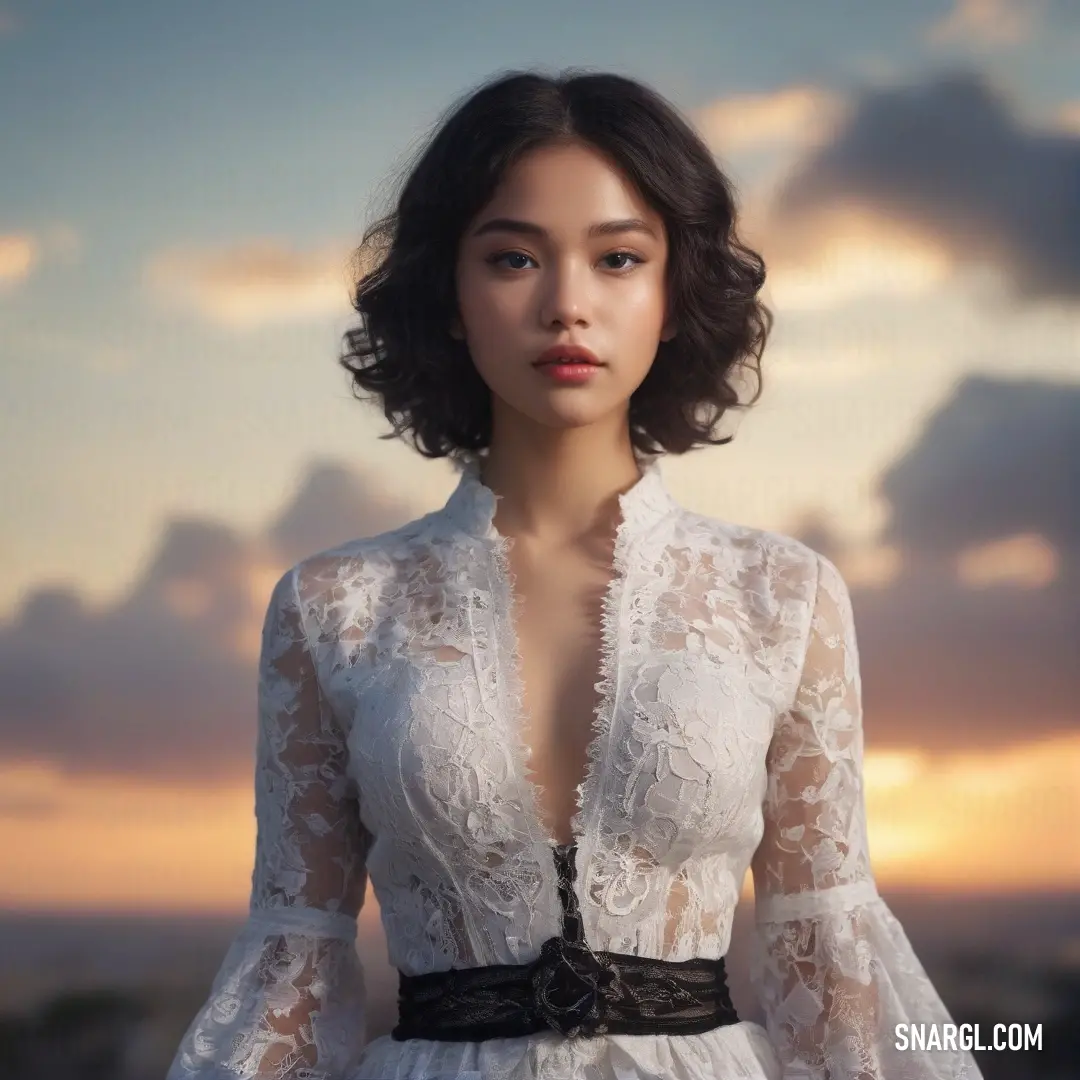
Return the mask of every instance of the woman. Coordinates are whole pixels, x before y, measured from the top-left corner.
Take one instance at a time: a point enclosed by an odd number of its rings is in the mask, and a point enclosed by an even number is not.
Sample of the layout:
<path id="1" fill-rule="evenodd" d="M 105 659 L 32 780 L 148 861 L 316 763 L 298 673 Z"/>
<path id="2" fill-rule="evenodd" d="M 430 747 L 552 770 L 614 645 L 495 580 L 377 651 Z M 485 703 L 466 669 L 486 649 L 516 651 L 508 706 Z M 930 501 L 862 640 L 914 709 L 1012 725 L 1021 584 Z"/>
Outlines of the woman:
<path id="1" fill-rule="evenodd" d="M 616 75 L 511 73 L 488 82 L 450 112 L 410 172 L 394 212 L 365 235 L 355 305 L 364 325 L 348 334 L 343 363 L 395 427 L 426 457 L 450 457 L 461 477 L 446 506 L 402 528 L 306 557 L 277 582 L 266 617 L 260 666 L 256 857 L 250 914 L 177 1056 L 168 1078 L 287 1077 L 326 1080 L 642 1080 L 977 1079 L 970 1053 L 896 1050 L 895 1023 L 949 1023 L 948 1014 L 875 886 L 865 842 L 859 661 L 848 590 L 834 563 L 793 538 L 692 513 L 674 501 L 660 473 L 658 456 L 731 441 L 713 434 L 724 412 L 741 405 L 733 377 L 758 368 L 772 318 L 758 299 L 764 264 L 736 239 L 733 191 L 700 138 L 671 105 L 639 83 Z M 369 874 L 400 980 L 399 1025 L 365 1044 L 365 989 L 353 938 Z M 728 998 L 723 963 L 741 883 L 749 866 L 756 889 L 756 983 L 768 1024 L 740 1021 Z"/>

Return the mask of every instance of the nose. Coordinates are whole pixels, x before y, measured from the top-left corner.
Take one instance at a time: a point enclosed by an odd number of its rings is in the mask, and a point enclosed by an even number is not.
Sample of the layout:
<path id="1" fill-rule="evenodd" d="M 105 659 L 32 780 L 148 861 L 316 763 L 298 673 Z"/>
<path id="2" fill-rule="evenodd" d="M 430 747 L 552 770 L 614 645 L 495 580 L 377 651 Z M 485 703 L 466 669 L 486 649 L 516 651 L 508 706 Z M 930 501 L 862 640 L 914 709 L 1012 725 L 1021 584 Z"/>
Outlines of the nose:
<path id="1" fill-rule="evenodd" d="M 569 260 L 552 266 L 547 272 L 542 289 L 542 319 L 546 325 L 560 325 L 567 326 L 580 325 L 589 321 L 591 302 L 589 295 L 589 268 L 579 261 Z"/>

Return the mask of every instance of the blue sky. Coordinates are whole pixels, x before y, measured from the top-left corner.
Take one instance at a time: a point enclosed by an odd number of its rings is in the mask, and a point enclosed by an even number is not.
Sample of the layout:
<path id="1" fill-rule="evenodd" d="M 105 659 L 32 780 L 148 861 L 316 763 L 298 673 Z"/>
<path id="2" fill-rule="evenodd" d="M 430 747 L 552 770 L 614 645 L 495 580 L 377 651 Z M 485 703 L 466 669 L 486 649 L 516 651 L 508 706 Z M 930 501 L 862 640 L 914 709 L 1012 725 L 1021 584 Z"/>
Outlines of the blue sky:
<path id="1" fill-rule="evenodd" d="M 301 446 L 281 445 L 295 397 L 342 394 L 332 358 L 343 322 L 325 311 L 236 333 L 175 310 L 147 293 L 147 267 L 159 253 L 183 247 L 216 251 L 262 239 L 302 251 L 357 239 L 374 188 L 455 97 L 498 69 L 526 66 L 612 68 L 647 79 L 689 113 L 739 94 L 774 94 L 798 85 L 848 94 L 880 80 L 924 81 L 959 66 L 1001 82 L 1019 105 L 1039 115 L 1075 99 L 1080 17 L 1068 2 L 928 2 L 893 5 L 841 2 L 720 5 L 705 2 L 512 5 L 491 3 L 299 4 L 277 2 L 175 5 L 117 2 L 102 6 L 9 0 L 0 9 L 0 137 L 5 150 L 0 235 L 31 236 L 36 253 L 32 271 L 0 292 L 0 389 L 7 404 L 0 445 L 10 497 L 17 509 L 0 578 L 0 611 L 40 575 L 63 575 L 68 531 L 84 534 L 73 569 L 91 590 L 117 589 L 133 560 L 153 542 L 156 520 L 172 503 L 220 512 L 230 506 L 249 526 L 268 512 L 306 456 L 350 451 L 359 413 L 351 409 L 322 447 L 318 422 L 298 420 Z M 138 458 L 146 469 L 112 490 L 117 501 L 93 516 L 87 493 Z M 716 151 L 744 187 L 752 188 L 760 158 Z M 776 507 L 747 504 L 737 495 L 734 509 L 778 516 Z M 254 479 L 261 462 L 281 484 Z M 956 28 L 935 44 L 935 26 Z"/>

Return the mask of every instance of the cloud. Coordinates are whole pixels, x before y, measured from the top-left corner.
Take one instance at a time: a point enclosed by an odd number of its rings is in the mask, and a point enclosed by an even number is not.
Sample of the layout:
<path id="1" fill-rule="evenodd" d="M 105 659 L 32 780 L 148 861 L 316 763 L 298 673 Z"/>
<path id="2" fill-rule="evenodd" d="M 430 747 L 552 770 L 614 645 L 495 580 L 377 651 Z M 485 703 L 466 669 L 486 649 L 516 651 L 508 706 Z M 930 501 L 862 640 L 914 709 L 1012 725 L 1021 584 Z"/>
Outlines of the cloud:
<path id="1" fill-rule="evenodd" d="M 781 311 L 831 309 L 858 299 L 874 297 L 915 297 L 938 289 L 956 273 L 957 260 L 951 249 L 929 230 L 919 231 L 856 203 L 833 205 L 813 215 L 802 216 L 768 230 L 759 243 L 769 266 L 764 299 Z"/>
<path id="2" fill-rule="evenodd" d="M 1080 551 L 1080 490 L 1076 470 L 1080 457 L 1080 386 L 1033 379 L 1009 381 L 974 375 L 958 385 L 950 398 L 929 419 L 914 445 L 882 475 L 879 491 L 893 511 L 883 533 L 883 540 L 924 557 L 928 564 L 959 556 L 966 549 L 1030 531 L 1037 531 L 1058 551 Z"/>
<path id="3" fill-rule="evenodd" d="M 56 261 L 71 265 L 77 261 L 82 249 L 81 236 L 75 228 L 66 223 L 54 222 L 37 233 L 23 232 L 0 234 L 0 291 L 13 287 L 25 281 L 46 261 Z"/>
<path id="4" fill-rule="evenodd" d="M 1080 485 L 1076 481 L 1076 462 L 1080 461 L 1080 387 L 1048 381 L 1005 381 L 975 376 L 964 381 L 929 421 L 916 443 L 881 476 L 878 492 L 891 511 L 880 540 L 899 555 L 898 571 L 883 585 L 852 588 L 860 634 L 870 731 L 877 745 L 913 745 L 942 748 L 973 738 L 980 749 L 1050 733 L 1076 731 L 1080 681 L 1075 660 L 1080 590 Z"/>
<path id="5" fill-rule="evenodd" d="M 1046 0 L 955 0 L 953 9 L 945 16 L 929 26 L 925 35 L 926 43 L 937 46 L 958 42 L 993 47 L 1018 45 L 1030 41 L 1043 24 L 1047 11 Z"/>
<path id="6" fill-rule="evenodd" d="M 768 165 L 764 176 L 759 163 L 740 203 L 740 233 L 765 256 L 769 270 L 763 299 L 780 310 L 826 310 L 854 300 L 876 296 L 912 296 L 930 291 L 954 273 L 954 259 L 935 237 L 892 222 L 869 207 L 853 204 L 835 205 L 818 214 L 776 222 L 775 202 L 786 180 L 800 164 L 833 142 L 849 121 L 856 105 L 851 97 L 803 83 L 763 93 L 732 95 L 701 108 L 694 116 L 695 125 L 720 159 L 733 158 L 732 176 L 745 166 L 744 157 L 764 155 Z"/>
<path id="7" fill-rule="evenodd" d="M 210 321 L 235 330 L 247 330 L 289 322 L 301 321 L 347 311 L 349 295 L 348 250 L 330 245 L 309 251 L 298 251 L 273 240 L 258 240 L 218 251 L 182 248 L 161 252 L 149 261 L 145 274 L 146 285 L 161 302 L 194 313 Z"/>
<path id="8" fill-rule="evenodd" d="M 267 530 L 267 539 L 290 564 L 331 544 L 325 538 L 337 538 L 333 543 L 364 535 L 377 535 L 408 520 L 401 499 L 383 493 L 349 469 L 332 462 L 315 463 L 297 495 Z"/>
<path id="9" fill-rule="evenodd" d="M 40 257 L 39 242 L 30 234 L 0 234 L 0 288 L 9 287 L 25 280 L 29 277 Z"/>
<path id="10" fill-rule="evenodd" d="M 913 446 L 883 474 L 877 494 L 890 510 L 881 549 L 893 555 L 875 567 L 859 566 L 819 516 L 790 531 L 835 560 L 850 583 L 860 649 L 868 743 L 878 752 L 918 747 L 927 752 L 992 751 L 1075 730 L 1080 687 L 1075 660 L 1080 568 L 1080 485 L 1075 482 L 1075 463 L 1080 460 L 1080 388 L 1057 382 L 967 379 L 929 421 Z M 47 765 L 71 774 L 183 785 L 220 785 L 249 776 L 252 761 L 255 670 L 261 623 L 271 587 L 283 569 L 305 556 L 359 536 L 374 535 L 416 518 L 418 509 L 350 470 L 324 461 L 313 466 L 296 493 L 262 532 L 248 537 L 220 522 L 186 519 L 168 521 L 156 553 L 125 595 L 109 606 L 94 610 L 72 586 L 42 585 L 28 595 L 10 623 L 0 627 L 0 761 Z M 37 804 L 21 796 L 11 811 L 29 814 Z"/>
<path id="11" fill-rule="evenodd" d="M 943 77 L 927 85 L 869 90 L 861 96 L 832 140 L 808 154 L 777 188 L 768 207 L 765 252 L 776 249 L 781 279 L 792 263 L 807 266 L 821 246 L 842 242 L 844 233 L 861 235 L 864 249 L 881 237 L 878 258 L 882 269 L 892 262 L 898 238 L 908 236 L 909 253 L 924 270 L 905 270 L 906 277 L 934 284 L 948 267 L 993 270 L 1017 301 L 1076 301 L 1080 294 L 1080 137 L 1059 128 L 1025 126 L 1013 115 L 1002 95 L 992 90 L 980 76 L 965 73 Z"/>
<path id="12" fill-rule="evenodd" d="M 1080 100 L 1064 102 L 1057 111 L 1056 118 L 1059 129 L 1063 132 L 1080 137 Z"/>
<path id="13" fill-rule="evenodd" d="M 811 85 L 795 85 L 769 92 L 736 94 L 714 102 L 696 111 L 693 118 L 695 125 L 709 144 L 722 156 L 778 147 L 803 147 L 823 141 L 842 119 L 847 105 L 844 97 Z"/>
<path id="14" fill-rule="evenodd" d="M 185 519 L 168 522 L 158 551 L 125 597 L 103 610 L 89 609 L 73 586 L 43 585 L 29 594 L 11 622 L 0 629 L 0 760 L 50 762 L 73 774 L 124 776 L 142 781 L 159 780 L 198 786 L 234 780 L 251 767 L 255 672 L 262 620 L 272 585 L 287 566 L 301 557 L 357 536 L 373 535 L 416 516 L 411 507 L 377 493 L 371 485 L 332 466 L 315 466 L 294 498 L 263 536 L 245 537 L 222 523 Z"/>

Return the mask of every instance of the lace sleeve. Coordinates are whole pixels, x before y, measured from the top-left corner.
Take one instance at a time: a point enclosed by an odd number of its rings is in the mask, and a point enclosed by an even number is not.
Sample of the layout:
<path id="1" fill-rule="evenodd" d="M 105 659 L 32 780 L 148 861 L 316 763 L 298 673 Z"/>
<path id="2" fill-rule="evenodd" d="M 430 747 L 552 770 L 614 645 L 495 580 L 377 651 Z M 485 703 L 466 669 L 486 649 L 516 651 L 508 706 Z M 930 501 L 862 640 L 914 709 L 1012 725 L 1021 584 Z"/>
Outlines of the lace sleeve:
<path id="1" fill-rule="evenodd" d="M 979 1071 L 968 1051 L 896 1049 L 895 1024 L 947 1024 L 953 1022 L 913 951 L 903 929 L 877 891 L 869 860 L 862 778 L 863 738 L 859 656 L 848 588 L 834 564 L 819 554 L 816 593 L 800 682 L 791 709 L 778 719 L 769 752 L 764 835 L 752 862 L 757 924 L 751 971 L 766 1017 L 767 1030 L 783 1065 L 783 1080 L 980 1080 Z"/>
<path id="2" fill-rule="evenodd" d="M 356 949 L 357 919 L 367 884 L 365 863 L 370 837 L 359 821 L 357 794 L 346 774 L 346 750 L 343 733 L 320 690 L 304 626 L 294 569 L 283 575 L 274 588 L 264 622 L 259 666 L 255 804 L 257 835 L 249 915 L 223 960 L 205 1003 L 188 1028 L 166 1080 L 287 1080 L 340 1080 L 358 1060 L 365 1040 L 365 980 Z"/>

